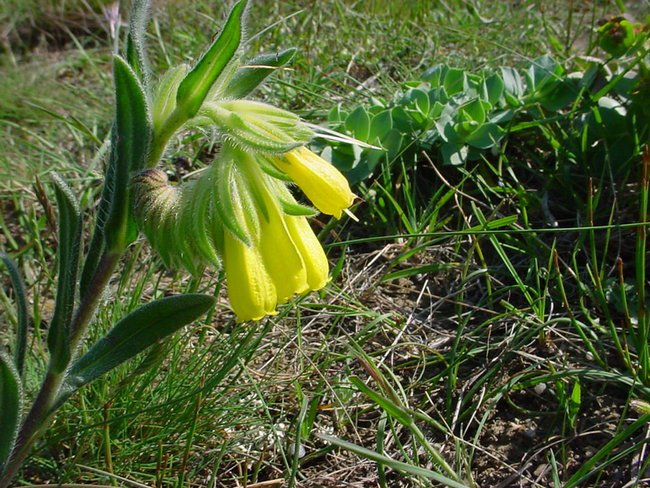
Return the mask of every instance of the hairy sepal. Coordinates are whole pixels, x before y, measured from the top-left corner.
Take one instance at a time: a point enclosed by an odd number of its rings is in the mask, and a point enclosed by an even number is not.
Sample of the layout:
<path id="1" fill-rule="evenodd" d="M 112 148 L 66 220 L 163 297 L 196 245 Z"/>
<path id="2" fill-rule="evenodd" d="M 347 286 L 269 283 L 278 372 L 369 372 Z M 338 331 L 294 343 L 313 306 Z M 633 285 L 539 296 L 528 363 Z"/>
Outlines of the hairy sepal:
<path id="1" fill-rule="evenodd" d="M 239 100 L 218 103 L 210 102 L 203 107 L 200 114 L 210 118 L 214 123 L 234 144 L 253 151 L 274 154 L 282 154 L 307 143 L 313 137 L 313 133 L 295 114 L 263 103 Z"/>
<path id="2" fill-rule="evenodd" d="M 221 161 L 217 161 L 214 166 L 215 176 L 215 192 L 214 208 L 223 224 L 230 232 L 240 240 L 247 245 L 252 245 L 251 236 L 248 230 L 248 225 L 242 213 L 242 181 L 236 176 L 237 167 L 232 157 L 226 157 Z"/>

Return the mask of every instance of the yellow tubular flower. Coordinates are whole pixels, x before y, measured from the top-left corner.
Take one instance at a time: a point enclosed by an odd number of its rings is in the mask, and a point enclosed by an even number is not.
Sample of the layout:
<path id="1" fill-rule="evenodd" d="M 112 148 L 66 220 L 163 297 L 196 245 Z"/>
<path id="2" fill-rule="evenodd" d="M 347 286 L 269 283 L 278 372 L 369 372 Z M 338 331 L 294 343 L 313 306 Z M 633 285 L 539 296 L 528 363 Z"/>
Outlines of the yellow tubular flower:
<path id="1" fill-rule="evenodd" d="M 230 304 L 239 321 L 258 320 L 267 315 L 273 315 L 277 313 L 275 309 L 277 302 L 277 296 L 275 287 L 262 261 L 260 254 L 256 247 L 248 246 L 226 230 L 224 234 L 224 262 L 227 284 L 227 288 Z"/>
<path id="2" fill-rule="evenodd" d="M 331 164 L 305 147 L 301 147 L 290 151 L 281 157 L 274 158 L 275 164 L 295 182 L 318 209 L 323 213 L 340 218 L 342 211 L 350 206 L 355 198 L 345 177 Z"/>
<path id="3" fill-rule="evenodd" d="M 270 194 L 268 188 L 262 188 L 265 203 L 268 213 L 268 220 L 260 214 L 260 236 L 259 245 L 262 258 L 276 289 L 278 303 L 285 303 L 295 294 L 302 293 L 309 289 L 304 261 L 298 248 L 299 243 L 291 236 L 277 202 Z"/>
<path id="4" fill-rule="evenodd" d="M 307 275 L 307 281 L 310 290 L 318 290 L 324 287 L 328 281 L 329 265 L 327 258 L 323 249 L 314 232 L 305 217 L 287 215 L 285 218 L 286 224 L 290 234 L 297 247 L 299 252 L 303 259 Z"/>

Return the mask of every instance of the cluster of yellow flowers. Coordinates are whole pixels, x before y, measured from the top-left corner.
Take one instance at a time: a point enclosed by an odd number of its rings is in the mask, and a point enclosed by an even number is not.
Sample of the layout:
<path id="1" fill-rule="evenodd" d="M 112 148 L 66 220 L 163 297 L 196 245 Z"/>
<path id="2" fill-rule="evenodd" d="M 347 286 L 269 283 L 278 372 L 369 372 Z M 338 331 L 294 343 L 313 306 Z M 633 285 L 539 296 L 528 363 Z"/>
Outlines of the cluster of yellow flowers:
<path id="1" fill-rule="evenodd" d="M 148 240 L 170 267 L 183 266 L 195 274 L 200 273 L 203 266 L 223 264 L 230 304 L 239 321 L 256 320 L 276 313 L 277 304 L 285 303 L 295 295 L 322 288 L 328 282 L 329 266 L 324 251 L 307 219 L 315 210 L 297 203 L 287 186 L 288 182 L 295 183 L 320 212 L 339 218 L 355 198 L 345 177 L 331 164 L 304 146 L 277 153 L 258 151 L 228 139 L 223 144 L 218 159 L 195 180 L 176 186 L 170 184 L 165 173 L 158 169 L 149 169 L 132 179 L 135 192 L 134 212 Z"/>
<path id="2" fill-rule="evenodd" d="M 294 182 L 320 212 L 337 217 L 353 203 L 354 196 L 345 177 L 332 165 L 305 147 L 316 134 L 297 115 L 268 104 L 244 98 L 276 68 L 287 63 L 294 54 L 291 50 L 271 55 L 261 55 L 246 65 L 241 64 L 238 52 L 242 37 L 242 19 L 248 2 L 241 0 L 233 6 L 222 31 L 193 67 L 182 65 L 171 69 L 162 76 L 151 99 L 152 149 L 147 156 L 146 170 L 132 177 L 134 214 L 141 229 L 168 266 L 175 267 L 183 266 L 196 275 L 207 265 L 222 265 L 225 272 L 230 305 L 240 321 L 255 320 L 276 313 L 277 305 L 289 301 L 294 295 L 322 288 L 328 281 L 329 268 L 326 256 L 307 220 L 316 210 L 297 203 L 286 185 Z M 172 135 L 184 126 L 206 127 L 218 135 L 221 148 L 215 161 L 196 178 L 176 186 L 170 184 L 164 172 L 155 167 Z"/>
<path id="3" fill-rule="evenodd" d="M 276 312 L 277 304 L 286 302 L 294 295 L 321 288 L 328 282 L 329 266 L 323 249 L 305 216 L 285 214 L 276 195 L 278 187 L 256 166 L 254 161 L 244 156 L 240 161 L 252 190 L 261 200 L 256 216 L 246 215 L 242 212 L 239 218 L 247 222 L 252 239 L 250 244 L 245 243 L 231 232 L 225 231 L 223 257 L 230 303 L 239 320 L 256 320 Z M 329 163 L 305 147 L 301 147 L 271 158 L 272 163 L 298 185 L 315 206 L 323 213 L 337 217 L 353 203 L 354 196 L 344 176 Z M 283 199 L 291 198 L 289 194 L 282 194 Z"/>

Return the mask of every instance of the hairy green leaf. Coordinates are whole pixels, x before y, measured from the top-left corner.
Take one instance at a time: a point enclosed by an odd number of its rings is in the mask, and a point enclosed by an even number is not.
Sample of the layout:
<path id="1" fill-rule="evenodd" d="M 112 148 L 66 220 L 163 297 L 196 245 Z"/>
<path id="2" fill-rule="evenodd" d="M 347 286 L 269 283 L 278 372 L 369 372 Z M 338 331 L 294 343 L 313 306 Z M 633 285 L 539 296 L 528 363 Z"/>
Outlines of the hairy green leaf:
<path id="1" fill-rule="evenodd" d="M 168 297 L 147 304 L 134 311 L 121 320 L 83 356 L 73 363 L 67 374 L 56 402 L 57 407 L 75 391 L 138 354 L 179 329 L 195 320 L 206 312 L 216 301 L 212 296 L 197 294 L 188 294 Z"/>
<path id="2" fill-rule="evenodd" d="M 13 361 L 9 355 L 4 350 L 0 348 L 0 473 L 2 473 L 4 465 L 7 461 L 10 455 L 18 430 L 22 405 L 22 386 L 19 373 L 15 366 Z"/>
<path id="3" fill-rule="evenodd" d="M 185 77 L 179 86 L 177 93 L 177 107 L 188 119 L 196 115 L 213 85 L 236 54 L 241 42 L 242 34 L 242 17 L 246 7 L 247 0 L 240 0 L 234 5 L 222 30 L 207 51 Z"/>
<path id="4" fill-rule="evenodd" d="M 129 22 L 129 31 L 127 35 L 126 46 L 126 59 L 133 70 L 145 87 L 148 85 L 149 77 L 149 69 L 145 46 L 145 42 L 146 30 L 149 18 L 151 4 L 151 0 L 134 0 L 132 5 Z"/>
<path id="5" fill-rule="evenodd" d="M 156 88 L 152 105 L 152 119 L 155 130 L 159 131 L 165 122 L 173 112 L 176 106 L 176 96 L 179 85 L 188 72 L 188 65 L 182 64 L 179 66 L 169 69 L 160 80 Z"/>
<path id="6" fill-rule="evenodd" d="M 115 177 L 117 161 L 116 142 L 116 133 L 114 125 L 111 132 L 111 150 L 104 180 L 104 184 L 95 219 L 95 226 L 91 241 L 87 251 L 82 270 L 80 280 L 80 289 L 81 299 L 83 299 L 86 292 L 91 289 L 89 285 L 97 269 L 100 260 L 106 246 L 106 242 L 104 236 L 104 228 L 110 213 L 113 190 L 115 186 Z"/>
<path id="7" fill-rule="evenodd" d="M 296 52 L 296 48 L 291 48 L 280 52 L 262 54 L 250 60 L 243 66 L 239 67 L 235 75 L 228 85 L 225 91 L 225 95 L 230 98 L 236 99 L 245 97 L 258 87 L 264 80 L 278 68 L 286 65 L 292 60 Z"/>
<path id="8" fill-rule="evenodd" d="M 151 139 L 151 124 L 147 101 L 143 86 L 130 66 L 119 56 L 114 56 L 114 79 L 116 91 L 116 119 L 114 128 L 116 135 L 114 184 L 112 189 L 110 213 L 104 231 L 108 251 L 118 252 L 124 249 L 136 236 L 135 226 L 130 220 L 130 202 L 129 181 L 131 174 L 143 168 L 148 152 Z"/>
<path id="9" fill-rule="evenodd" d="M 14 356 L 16 367 L 20 374 L 23 372 L 26 349 L 28 325 L 30 320 L 28 313 L 27 302 L 27 296 L 24 283 L 16 265 L 10 257 L 4 253 L 0 251 L 0 259 L 5 265 L 8 271 L 11 283 L 14 290 L 16 306 L 17 323 L 16 338 L 16 343 Z"/>
<path id="10" fill-rule="evenodd" d="M 57 290 L 54 314 L 50 324 L 47 340 L 48 347 L 51 357 L 50 367 L 53 371 L 60 372 L 66 368 L 70 359 L 69 329 L 74 308 L 82 233 L 82 222 L 79 207 L 71 190 L 58 174 L 53 174 L 53 179 L 59 214 L 58 229 L 58 275 Z"/>

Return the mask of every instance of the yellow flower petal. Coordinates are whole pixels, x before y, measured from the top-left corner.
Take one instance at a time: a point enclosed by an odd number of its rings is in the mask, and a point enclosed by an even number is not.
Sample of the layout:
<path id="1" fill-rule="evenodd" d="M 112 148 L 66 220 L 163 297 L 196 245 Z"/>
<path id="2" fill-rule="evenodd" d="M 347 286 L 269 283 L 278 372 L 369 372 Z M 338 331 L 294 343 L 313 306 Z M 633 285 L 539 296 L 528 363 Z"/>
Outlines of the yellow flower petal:
<path id="1" fill-rule="evenodd" d="M 301 147 L 286 153 L 283 158 L 275 158 L 274 160 L 279 169 L 285 172 L 302 190 L 312 202 L 321 212 L 340 218 L 342 211 L 350 206 L 355 198 L 345 177 L 331 164 L 305 147 Z"/>
<path id="2" fill-rule="evenodd" d="M 262 258 L 276 289 L 278 302 L 285 303 L 295 294 L 304 292 L 308 289 L 307 276 L 305 265 L 298 248 L 298 243 L 291 236 L 279 207 L 267 190 L 265 197 L 265 201 L 268 212 L 268 221 L 260 215 L 260 236 L 259 245 Z"/>
<path id="3" fill-rule="evenodd" d="M 277 303 L 277 296 L 275 287 L 264 265 L 258 250 L 253 246 L 249 247 L 228 231 L 224 232 L 224 264 L 226 275 L 228 295 L 231 306 L 239 321 L 258 320 L 267 315 L 276 314 L 275 308 Z"/>
<path id="4" fill-rule="evenodd" d="M 293 216 L 286 216 L 285 218 L 288 230 L 300 253 L 303 259 L 307 275 L 307 280 L 310 290 L 318 290 L 324 287 L 329 279 L 329 264 L 324 251 L 314 232 L 305 217 Z"/>

